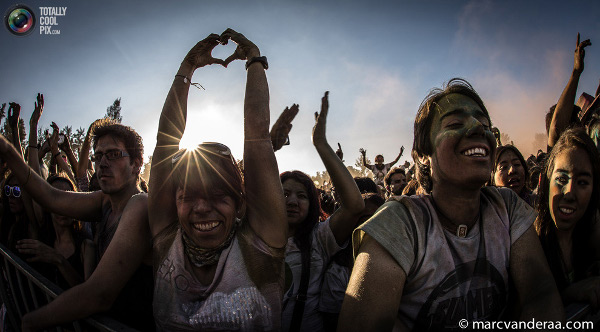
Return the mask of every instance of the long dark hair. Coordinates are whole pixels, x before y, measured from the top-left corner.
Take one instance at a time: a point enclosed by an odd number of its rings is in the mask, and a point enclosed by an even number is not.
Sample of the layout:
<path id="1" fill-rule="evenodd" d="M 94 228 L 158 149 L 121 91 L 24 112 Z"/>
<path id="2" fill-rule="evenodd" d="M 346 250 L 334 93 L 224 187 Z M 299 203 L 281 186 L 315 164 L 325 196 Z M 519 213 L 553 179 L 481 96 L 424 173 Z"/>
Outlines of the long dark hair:
<path id="1" fill-rule="evenodd" d="M 567 149 L 576 147 L 585 151 L 589 157 L 592 165 L 593 185 L 592 194 L 584 215 L 577 223 L 573 232 L 573 265 L 576 279 L 585 278 L 586 269 L 592 264 L 589 253 L 589 236 L 595 216 L 600 197 L 600 156 L 593 142 L 583 129 L 578 126 L 567 130 L 562 134 L 549 155 L 540 178 L 539 191 L 540 199 L 537 207 L 538 215 L 535 221 L 535 225 L 551 269 L 555 277 L 559 289 L 566 287 L 568 283 L 564 276 L 555 225 L 550 213 L 549 200 L 549 186 L 556 158 Z"/>
<path id="2" fill-rule="evenodd" d="M 310 237 L 313 229 L 320 219 L 324 220 L 327 216 L 322 210 L 321 208 L 318 191 L 311 178 L 306 174 L 297 170 L 293 171 L 287 171 L 280 174 L 280 179 L 282 184 L 289 179 L 295 180 L 302 184 L 306 189 L 309 201 L 309 208 L 307 217 L 301 224 L 295 233 L 294 237 L 294 241 L 298 247 L 302 252 L 310 250 Z"/>

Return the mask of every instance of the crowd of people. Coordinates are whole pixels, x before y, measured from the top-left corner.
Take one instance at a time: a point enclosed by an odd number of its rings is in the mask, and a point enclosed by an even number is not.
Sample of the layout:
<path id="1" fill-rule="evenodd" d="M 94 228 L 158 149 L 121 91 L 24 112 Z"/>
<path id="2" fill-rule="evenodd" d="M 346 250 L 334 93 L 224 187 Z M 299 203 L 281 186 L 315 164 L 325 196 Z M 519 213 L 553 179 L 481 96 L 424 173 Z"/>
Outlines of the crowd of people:
<path id="1" fill-rule="evenodd" d="M 20 105 L 11 102 L 8 111 L 10 137 L 0 136 L 3 179 L 0 242 L 65 291 L 52 302 L 22 317 L 22 331 L 36 331 L 104 312 L 140 331 L 236 330 L 247 331 L 424 330 L 458 329 L 460 320 L 476 321 L 525 320 L 565 321 L 565 305 L 578 302 L 600 309 L 600 228 L 598 208 L 600 197 L 600 91 L 575 103 L 578 81 L 584 67 L 585 48 L 592 43 L 577 39 L 573 72 L 564 90 L 547 116 L 548 149 L 526 159 L 515 145 L 502 143 L 483 100 L 466 80 L 455 78 L 429 93 L 418 108 L 414 124 L 413 162 L 395 167 L 405 149 L 389 164 L 378 154 L 373 165 L 367 164 L 366 151 L 360 148 L 363 166 L 372 171 L 372 177 L 353 178 L 344 164 L 340 143 L 334 152 L 326 135 L 329 106 L 328 92 L 324 93 L 312 133 L 313 144 L 328 173 L 333 190 L 318 188 L 308 174 L 295 170 L 279 171 L 275 152 L 290 143 L 287 138 L 299 105 L 286 108 L 271 129 L 267 77 L 268 62 L 255 44 L 231 28 L 221 34 L 211 34 L 190 49 L 176 73 L 161 112 L 148 185 L 140 178 L 144 146 L 135 129 L 104 118 L 91 124 L 77 157 L 55 123 L 51 134 L 38 141 L 38 123 L 44 108 L 43 94 L 38 94 L 30 121 L 29 142 L 23 152 L 19 128 Z M 178 148 L 187 125 L 187 101 L 192 76 L 207 65 L 226 66 L 234 60 L 246 60 L 247 80 L 244 101 L 244 158 L 236 160 L 227 146 L 217 142 L 201 143 L 194 151 Z M 233 55 L 224 60 L 211 57 L 212 49 L 231 40 L 238 45 Z"/>

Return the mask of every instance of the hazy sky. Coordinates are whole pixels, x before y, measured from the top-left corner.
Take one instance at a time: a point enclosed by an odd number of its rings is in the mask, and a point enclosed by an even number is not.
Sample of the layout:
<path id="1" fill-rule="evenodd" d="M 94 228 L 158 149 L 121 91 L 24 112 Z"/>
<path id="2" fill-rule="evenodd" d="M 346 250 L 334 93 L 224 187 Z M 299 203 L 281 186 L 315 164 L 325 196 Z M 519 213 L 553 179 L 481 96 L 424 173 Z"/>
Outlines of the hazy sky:
<path id="1" fill-rule="evenodd" d="M 600 76 L 600 1 L 594 1 L 429 1 L 187 1 L 69 1 L 45 0 L 19 2 L 30 7 L 37 17 L 36 31 L 25 37 L 14 36 L 0 26 L 1 81 L 0 102 L 19 102 L 22 107 L 22 116 L 28 124 L 37 92 L 44 93 L 46 103 L 40 126 L 47 126 L 54 120 L 61 128 L 68 125 L 87 128 L 92 121 L 103 116 L 114 99 L 121 96 L 123 123 L 134 127 L 144 138 L 146 157 L 154 150 L 159 115 L 169 87 L 181 61 L 191 47 L 210 33 L 220 33 L 229 27 L 243 33 L 260 48 L 269 61 L 268 79 L 270 87 L 272 123 L 286 106 L 298 102 L 300 109 L 290 136 L 291 144 L 277 153 L 280 171 L 298 169 L 311 174 L 324 169 L 309 138 L 323 91 L 330 90 L 329 140 L 332 146 L 341 143 L 347 164 L 353 164 L 363 146 L 372 160 L 376 154 L 383 154 L 388 161 L 394 159 L 403 144 L 406 148 L 402 161 L 410 157 L 413 121 L 418 106 L 429 90 L 454 77 L 462 77 L 470 81 L 486 103 L 494 124 L 509 135 L 526 156 L 539 148 L 532 145 L 535 133 L 544 133 L 544 114 L 556 102 L 571 73 L 577 32 L 593 42 L 586 50 L 585 70 L 580 81 L 577 97 L 583 92 L 594 93 Z M 201 83 L 206 90 L 191 89 L 185 143 L 190 144 L 216 140 L 230 146 L 236 158 L 241 158 L 243 142 L 243 104 L 246 73 L 243 62 L 237 61 L 226 68 L 214 66 L 197 70 L 192 81 Z M 40 7 L 67 7 L 66 15 L 57 17 L 59 35 L 39 34 Z M 224 58 L 233 52 L 234 45 L 218 47 L 212 55 Z M 13 3 L 3 2 L 5 12 Z"/>

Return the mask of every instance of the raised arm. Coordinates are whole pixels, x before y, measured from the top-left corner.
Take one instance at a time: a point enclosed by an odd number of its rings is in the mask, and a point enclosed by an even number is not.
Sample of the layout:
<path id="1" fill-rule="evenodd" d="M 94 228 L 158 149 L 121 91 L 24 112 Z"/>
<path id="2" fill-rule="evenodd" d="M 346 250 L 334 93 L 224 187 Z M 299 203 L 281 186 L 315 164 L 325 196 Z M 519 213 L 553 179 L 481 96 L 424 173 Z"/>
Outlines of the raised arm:
<path id="1" fill-rule="evenodd" d="M 392 162 L 388 164 L 390 168 L 399 161 L 399 160 L 403 154 L 404 150 L 404 146 L 401 146 L 400 152 L 399 154 Z"/>
<path id="2" fill-rule="evenodd" d="M 266 58 L 260 58 L 260 49 L 243 35 L 231 29 L 227 29 L 220 37 L 221 43 L 226 44 L 229 39 L 238 44 L 234 54 L 225 60 L 226 64 L 236 59 L 247 60 L 247 80 L 244 107 L 244 174 L 247 202 L 247 218 L 253 230 L 270 246 L 280 248 L 287 244 L 287 218 L 284 195 L 279 176 L 279 172 L 272 145 L 269 130 L 270 113 L 269 106 L 269 91 L 265 72 L 266 66 Z"/>
<path id="3" fill-rule="evenodd" d="M 366 159 L 366 150 L 365 150 L 362 148 L 360 148 L 359 151 L 361 153 L 362 157 L 362 163 L 364 167 L 368 167 L 371 165 L 367 164 Z"/>
<path id="4" fill-rule="evenodd" d="M 49 211 L 62 215 L 71 217 L 79 220 L 94 221 L 99 221 L 101 217 L 103 195 L 100 191 L 93 193 L 82 193 L 65 191 L 54 188 L 29 167 L 20 156 L 17 151 L 5 137 L 0 135 L 0 156 L 5 160 L 22 187 L 36 202 Z"/>
<path id="5" fill-rule="evenodd" d="M 40 166 L 38 157 L 39 149 L 37 142 L 38 140 L 38 132 L 37 134 L 39 120 L 43 112 L 44 103 L 43 94 L 38 93 L 35 104 L 34 110 L 30 119 L 30 131 L 29 135 L 28 156 L 28 163 L 37 174 L 41 173 L 40 172 Z"/>
<path id="6" fill-rule="evenodd" d="M 273 147 L 273 150 L 276 151 L 280 149 L 285 145 L 289 144 L 289 134 L 292 128 L 292 124 L 291 123 L 297 114 L 299 110 L 298 104 L 293 104 L 290 108 L 286 107 L 274 124 L 271 129 L 270 134 Z"/>
<path id="7" fill-rule="evenodd" d="M 73 151 L 71 147 L 70 138 L 67 134 L 64 134 L 64 140 L 62 144 L 59 144 L 59 148 L 66 154 L 68 162 L 69 169 L 71 170 L 71 175 L 73 176 L 72 181 L 76 182 L 75 181 L 75 176 L 78 172 L 78 163 Z"/>
<path id="8" fill-rule="evenodd" d="M 19 127 L 20 111 L 21 107 L 18 103 L 10 102 L 9 105 L 8 115 L 7 119 L 9 123 L 11 130 L 12 137 L 11 138 L 14 146 L 18 151 L 21 158 L 23 158 L 23 153 L 21 144 Z"/>
<path id="9" fill-rule="evenodd" d="M 548 146 L 552 148 L 562 133 L 569 125 L 573 110 L 579 78 L 584 69 L 585 46 L 586 47 L 591 45 L 589 38 L 580 43 L 580 36 L 578 32 L 577 38 L 577 42 L 574 57 L 574 67 L 571 76 L 556 105 L 549 130 L 548 137 Z"/>
<path id="10" fill-rule="evenodd" d="M 59 150 L 59 142 L 58 144 L 59 136 L 59 130 L 57 125 L 53 121 L 51 125 L 54 130 L 49 142 L 51 150 L 52 156 L 58 167 L 64 171 L 67 175 L 71 181 L 75 182 L 75 179 L 71 170 L 69 166 L 63 158 Z M 63 136 L 66 141 L 68 138 Z"/>
<path id="11" fill-rule="evenodd" d="M 170 88 L 160 116 L 157 137 L 157 143 L 153 154 L 149 184 L 149 193 L 150 227 L 153 235 L 157 234 L 172 222 L 172 216 L 176 215 L 175 196 L 175 190 L 170 179 L 172 169 L 171 158 L 179 149 L 179 143 L 185 130 L 187 114 L 187 100 L 192 77 L 196 69 L 215 63 L 223 64 L 223 60 L 212 58 L 211 53 L 214 47 L 219 44 L 219 35 L 213 33 L 195 45 L 188 53 L 182 62 Z"/>
<path id="12" fill-rule="evenodd" d="M 95 270 L 88 280 L 66 291 L 47 305 L 24 316 L 22 322 L 23 331 L 34 331 L 83 318 L 96 313 L 108 310 L 112 305 L 122 289 L 142 262 L 150 263 L 151 248 L 152 244 L 148 220 L 147 196 L 143 193 L 130 198 L 125 208 L 113 239 Z"/>
<path id="13" fill-rule="evenodd" d="M 510 266 L 509 270 L 515 287 L 522 310 L 519 319 L 527 321 L 533 318 L 540 321 L 565 321 L 565 315 L 562 302 L 553 277 L 547 262 L 533 225 L 511 246 L 510 258 L 509 262 Z"/>
<path id="14" fill-rule="evenodd" d="M 316 123 L 313 129 L 313 143 L 331 178 L 331 180 L 339 196 L 340 206 L 330 218 L 329 224 L 338 244 L 343 244 L 352 233 L 365 206 L 360 192 L 353 178 L 341 160 L 336 154 L 327 141 L 326 132 L 326 124 L 329 106 L 328 101 L 328 92 L 327 91 L 322 99 L 321 112 L 315 114 Z"/>

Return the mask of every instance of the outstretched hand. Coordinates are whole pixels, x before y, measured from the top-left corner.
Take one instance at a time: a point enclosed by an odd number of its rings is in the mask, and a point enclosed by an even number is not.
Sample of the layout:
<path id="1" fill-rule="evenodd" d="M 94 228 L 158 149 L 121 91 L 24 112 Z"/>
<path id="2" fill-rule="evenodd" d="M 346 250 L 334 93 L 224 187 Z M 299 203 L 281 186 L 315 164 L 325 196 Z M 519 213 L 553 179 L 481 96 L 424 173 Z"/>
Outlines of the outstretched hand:
<path id="1" fill-rule="evenodd" d="M 401 146 L 400 153 L 399 155 L 402 156 L 404 151 L 404 146 Z"/>
<path id="2" fill-rule="evenodd" d="M 272 127 L 270 133 L 272 143 L 274 151 L 281 149 L 288 141 L 288 137 L 292 127 L 291 123 L 297 114 L 299 110 L 299 106 L 297 104 L 293 104 L 290 108 L 286 107 Z"/>
<path id="3" fill-rule="evenodd" d="M 329 91 L 326 91 L 322 99 L 321 109 L 320 113 L 315 111 L 315 119 L 316 123 L 313 129 L 313 134 L 312 136 L 313 144 L 316 145 L 319 143 L 326 143 L 326 121 L 328 113 L 328 108 L 329 106 L 328 101 L 328 97 Z"/>
<path id="4" fill-rule="evenodd" d="M 360 148 L 359 151 L 363 156 L 366 156 L 366 150 L 362 148 Z"/>
<path id="5" fill-rule="evenodd" d="M 9 125 L 13 128 L 17 127 L 20 114 L 20 105 L 17 103 L 11 102 L 10 104 L 9 102 L 8 119 Z"/>
<path id="6" fill-rule="evenodd" d="M 223 60 L 212 57 L 212 51 L 219 43 L 219 35 L 215 34 L 210 34 L 209 36 L 202 40 L 197 43 L 188 53 L 184 59 L 184 62 L 192 66 L 194 70 L 198 68 L 213 64 L 220 64 L 226 66 Z"/>
<path id="7" fill-rule="evenodd" d="M 222 45 L 226 45 L 230 39 L 237 44 L 237 46 L 234 53 L 225 60 L 223 64 L 226 68 L 228 64 L 237 59 L 242 60 L 248 60 L 254 57 L 260 56 L 260 51 L 256 45 L 250 41 L 242 34 L 237 32 L 230 28 L 229 28 L 220 35 L 220 41 Z"/>
<path id="8" fill-rule="evenodd" d="M 583 73 L 584 67 L 585 47 L 590 46 L 591 46 L 591 43 L 589 39 L 587 39 L 580 43 L 580 35 L 578 32 L 577 38 L 577 42 L 574 57 L 574 70 L 579 73 Z"/>
<path id="9" fill-rule="evenodd" d="M 30 126 L 37 125 L 41 116 L 43 112 L 44 103 L 44 99 L 43 94 L 38 93 L 36 99 L 35 106 L 34 110 L 30 119 Z"/>
<path id="10" fill-rule="evenodd" d="M 336 153 L 336 154 L 342 162 L 344 162 L 343 157 L 343 152 L 340 144 L 338 141 L 338 148 L 335 153 Z"/>

